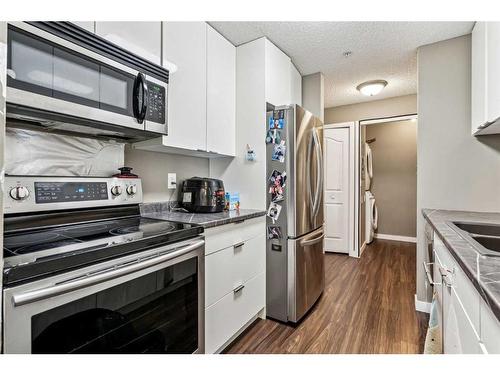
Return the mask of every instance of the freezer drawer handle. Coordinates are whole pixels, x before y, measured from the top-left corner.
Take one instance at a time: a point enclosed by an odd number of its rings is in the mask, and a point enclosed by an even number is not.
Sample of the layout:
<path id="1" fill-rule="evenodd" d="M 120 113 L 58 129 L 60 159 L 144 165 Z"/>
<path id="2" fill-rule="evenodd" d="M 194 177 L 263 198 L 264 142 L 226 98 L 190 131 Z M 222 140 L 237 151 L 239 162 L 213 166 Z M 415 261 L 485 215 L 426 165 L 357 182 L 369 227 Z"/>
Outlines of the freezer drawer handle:
<path id="1" fill-rule="evenodd" d="M 319 234 L 319 236 L 311 238 L 305 238 L 300 241 L 300 246 L 309 246 L 317 243 L 323 240 L 324 236 L 324 234 L 323 229 L 319 229 L 311 234 L 311 236 Z"/>
<path id="2" fill-rule="evenodd" d="M 201 240 L 186 246 L 182 247 L 175 251 L 136 263 L 128 264 L 122 267 L 113 269 L 109 272 L 99 273 L 95 275 L 60 284 L 15 295 L 12 298 L 14 306 L 19 306 L 56 296 L 76 290 L 91 286 L 123 276 L 161 264 L 172 259 L 186 254 L 204 245 L 205 241 Z"/>
<path id="3" fill-rule="evenodd" d="M 423 262 L 424 271 L 425 271 L 428 281 L 431 286 L 437 285 L 441 285 L 441 283 L 434 282 L 429 267 L 430 265 L 434 265 L 434 262 L 426 263 L 428 262 Z"/>

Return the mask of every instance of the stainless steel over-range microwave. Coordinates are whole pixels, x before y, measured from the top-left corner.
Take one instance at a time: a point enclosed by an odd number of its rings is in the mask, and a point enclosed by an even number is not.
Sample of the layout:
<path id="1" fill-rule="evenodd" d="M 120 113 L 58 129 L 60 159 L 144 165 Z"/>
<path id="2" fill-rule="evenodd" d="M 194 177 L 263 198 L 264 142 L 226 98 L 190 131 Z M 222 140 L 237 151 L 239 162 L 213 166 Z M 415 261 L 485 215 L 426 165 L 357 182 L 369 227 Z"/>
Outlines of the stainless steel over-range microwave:
<path id="1" fill-rule="evenodd" d="M 89 135 L 121 138 L 127 140 L 137 140 L 167 134 L 167 101 L 169 74 L 168 70 L 128 51 L 90 32 L 68 22 L 10 22 L 8 26 L 7 83 L 7 117 L 16 124 L 32 126 L 42 126 L 53 131 L 70 131 Z"/>

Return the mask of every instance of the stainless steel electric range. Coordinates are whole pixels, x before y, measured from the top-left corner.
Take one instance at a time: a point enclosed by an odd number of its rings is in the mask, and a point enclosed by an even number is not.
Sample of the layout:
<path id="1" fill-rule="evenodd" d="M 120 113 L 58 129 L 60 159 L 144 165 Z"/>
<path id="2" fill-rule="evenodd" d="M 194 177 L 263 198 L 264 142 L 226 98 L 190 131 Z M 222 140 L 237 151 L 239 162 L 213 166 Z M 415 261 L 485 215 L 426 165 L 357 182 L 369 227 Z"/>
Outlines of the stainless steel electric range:
<path id="1" fill-rule="evenodd" d="M 47 177 L 7 176 L 5 180 L 4 268 L 3 277 L 4 353 L 202 353 L 204 349 L 204 242 L 201 227 L 141 217 L 139 207 L 142 200 L 141 180 L 137 178 Z"/>

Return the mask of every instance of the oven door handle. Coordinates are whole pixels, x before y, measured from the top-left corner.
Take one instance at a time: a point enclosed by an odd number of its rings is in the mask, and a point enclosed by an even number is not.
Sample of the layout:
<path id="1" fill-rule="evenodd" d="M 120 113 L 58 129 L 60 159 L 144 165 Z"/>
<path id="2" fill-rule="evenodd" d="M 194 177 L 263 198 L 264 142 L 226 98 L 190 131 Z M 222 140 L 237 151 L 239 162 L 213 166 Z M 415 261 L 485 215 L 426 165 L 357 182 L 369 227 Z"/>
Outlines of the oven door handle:
<path id="1" fill-rule="evenodd" d="M 141 261 L 139 260 L 131 264 L 128 261 L 126 265 L 111 270 L 107 272 L 103 272 L 80 279 L 73 280 L 45 288 L 30 291 L 12 295 L 12 301 L 15 307 L 20 306 L 60 295 L 73 291 L 98 284 L 107 281 L 158 265 L 165 262 L 188 253 L 204 245 L 204 240 L 200 240 L 186 246 L 182 247 L 175 251 Z"/>

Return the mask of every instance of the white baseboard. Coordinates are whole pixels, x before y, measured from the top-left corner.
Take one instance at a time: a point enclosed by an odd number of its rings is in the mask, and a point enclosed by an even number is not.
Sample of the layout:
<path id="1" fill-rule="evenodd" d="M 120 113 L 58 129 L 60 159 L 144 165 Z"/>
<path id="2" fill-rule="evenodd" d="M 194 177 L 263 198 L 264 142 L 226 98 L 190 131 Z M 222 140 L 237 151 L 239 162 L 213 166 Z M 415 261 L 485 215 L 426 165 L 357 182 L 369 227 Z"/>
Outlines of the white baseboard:
<path id="1" fill-rule="evenodd" d="M 397 241 L 406 242 L 415 243 L 417 242 L 416 237 L 412 237 L 395 235 L 385 234 L 376 233 L 375 232 L 374 237 L 380 239 Z"/>
<path id="2" fill-rule="evenodd" d="M 430 313 L 431 309 L 431 304 L 432 303 L 428 302 L 421 301 L 417 299 L 417 295 L 415 293 L 415 307 L 416 311 L 424 312 L 425 313 Z"/>

